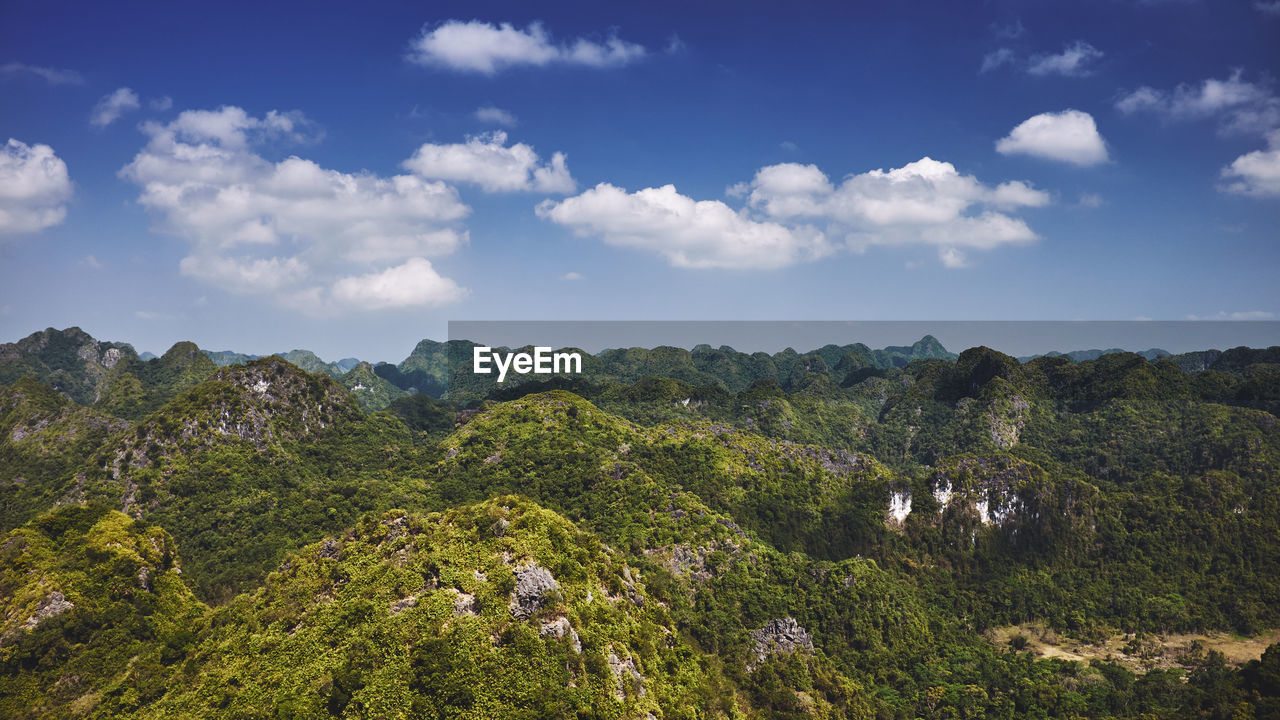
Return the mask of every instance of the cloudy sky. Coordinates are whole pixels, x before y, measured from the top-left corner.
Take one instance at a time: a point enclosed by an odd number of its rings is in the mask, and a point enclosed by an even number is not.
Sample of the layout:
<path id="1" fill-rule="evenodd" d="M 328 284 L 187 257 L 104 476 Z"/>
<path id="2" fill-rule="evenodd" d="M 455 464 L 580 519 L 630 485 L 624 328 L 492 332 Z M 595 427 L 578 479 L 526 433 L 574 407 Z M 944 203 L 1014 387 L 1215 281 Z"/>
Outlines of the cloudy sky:
<path id="1" fill-rule="evenodd" d="M 306 347 L 324 356 L 400 360 L 420 337 L 442 337 L 450 319 L 1273 319 L 1280 313 L 1280 1 L 1133 0 L 823 3 L 554 3 L 384 3 L 374 13 L 348 2 L 64 5 L 17 0 L 0 10 L 0 342 L 70 324 L 159 353 L 178 340 L 257 353 Z"/>

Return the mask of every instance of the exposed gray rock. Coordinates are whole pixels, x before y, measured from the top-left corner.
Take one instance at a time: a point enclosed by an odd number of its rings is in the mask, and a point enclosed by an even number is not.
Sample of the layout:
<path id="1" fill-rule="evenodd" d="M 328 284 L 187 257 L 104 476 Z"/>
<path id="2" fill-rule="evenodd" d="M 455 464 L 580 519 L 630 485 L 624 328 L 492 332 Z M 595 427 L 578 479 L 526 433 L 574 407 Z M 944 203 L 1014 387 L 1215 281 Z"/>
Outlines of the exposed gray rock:
<path id="1" fill-rule="evenodd" d="M 322 544 L 318 554 L 321 558 L 337 560 L 340 554 L 340 546 L 337 540 L 331 539 L 326 539 Z"/>
<path id="2" fill-rule="evenodd" d="M 764 660 L 769 655 L 780 653 L 789 653 L 798 651 L 811 653 L 814 649 L 812 640 L 808 632 L 793 618 L 788 616 L 783 618 L 774 619 L 752 634 L 753 648 L 757 663 Z"/>
<path id="3" fill-rule="evenodd" d="M 397 614 L 415 606 L 418 599 L 416 595 L 411 595 L 393 603 L 390 609 L 391 614 Z"/>
<path id="4" fill-rule="evenodd" d="M 1000 404 L 1005 406 L 999 409 L 993 408 L 989 419 L 991 441 L 998 447 L 1006 450 L 1011 448 L 1019 442 L 1020 433 L 1026 423 L 1030 405 L 1021 395 L 1015 394 L 1005 402 Z"/>
<path id="5" fill-rule="evenodd" d="M 628 685 L 636 689 L 637 694 L 641 697 L 645 697 L 646 691 L 643 685 L 645 678 L 637 669 L 633 659 L 629 656 L 624 660 L 618 657 L 615 653 L 611 652 L 606 660 L 615 680 L 614 696 L 616 700 L 621 701 L 625 700 Z"/>
<path id="6" fill-rule="evenodd" d="M 143 565 L 140 569 L 137 575 L 139 586 L 142 590 L 149 591 L 151 590 L 150 573 L 148 566 Z"/>
<path id="7" fill-rule="evenodd" d="M 545 623 L 541 626 L 540 635 L 545 636 L 551 636 L 559 639 L 568 637 L 571 645 L 575 652 L 582 652 L 582 646 L 579 635 L 575 631 L 567 618 L 562 617 L 554 621 Z"/>
<path id="8" fill-rule="evenodd" d="M 478 613 L 474 595 L 463 592 L 459 590 L 454 590 L 457 594 L 454 601 L 454 613 L 455 617 L 465 615 L 477 615 Z"/>
<path id="9" fill-rule="evenodd" d="M 28 630 L 33 629 L 42 621 L 68 611 L 74 608 L 74 604 L 67 600 L 60 591 L 52 591 L 39 601 L 34 614 L 24 623 L 23 627 Z"/>
<path id="10" fill-rule="evenodd" d="M 510 601 L 510 613 L 518 620 L 526 620 L 538 612 L 547 602 L 547 594 L 559 590 L 559 585 L 549 571 L 533 562 L 526 566 L 515 571 L 517 582 Z"/>

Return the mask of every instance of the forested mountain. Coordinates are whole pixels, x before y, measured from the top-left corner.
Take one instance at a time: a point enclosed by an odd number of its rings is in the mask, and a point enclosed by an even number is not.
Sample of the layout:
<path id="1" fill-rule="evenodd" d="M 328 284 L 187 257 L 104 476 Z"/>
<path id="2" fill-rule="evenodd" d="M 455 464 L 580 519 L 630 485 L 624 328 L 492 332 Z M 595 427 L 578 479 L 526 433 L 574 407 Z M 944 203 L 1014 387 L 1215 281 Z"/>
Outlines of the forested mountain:
<path id="1" fill-rule="evenodd" d="M 1044 356 L 1024 363 L 983 347 L 952 356 L 928 337 L 910 348 L 827 347 L 810 353 L 744 354 L 725 348 L 618 350 L 592 356 L 586 377 L 488 387 L 476 382 L 440 398 L 404 392 L 392 378 L 448 379 L 450 354 L 470 347 L 424 341 L 401 366 L 358 364 L 335 380 L 274 355 L 220 367 L 188 342 L 145 362 L 126 346 L 54 330 L 2 348 L 0 404 L 0 717 L 136 717 L 1095 718 L 1276 717 L 1280 712 L 1280 644 L 1263 650 L 1280 621 L 1280 348 L 1231 350 L 1170 358 L 1114 353 L 1083 361 Z"/>

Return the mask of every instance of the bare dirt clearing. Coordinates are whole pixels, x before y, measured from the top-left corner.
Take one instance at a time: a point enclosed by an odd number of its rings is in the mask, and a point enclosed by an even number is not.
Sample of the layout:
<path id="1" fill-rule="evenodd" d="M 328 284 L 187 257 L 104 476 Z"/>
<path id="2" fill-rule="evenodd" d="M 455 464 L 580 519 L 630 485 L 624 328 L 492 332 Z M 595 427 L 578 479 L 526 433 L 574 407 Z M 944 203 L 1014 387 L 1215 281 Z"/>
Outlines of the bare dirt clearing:
<path id="1" fill-rule="evenodd" d="M 1280 641 L 1280 630 L 1273 630 L 1251 638 L 1223 633 L 1159 634 L 1119 634 L 1099 643 L 1093 643 L 1059 634 L 1039 622 L 993 629 L 985 635 L 997 648 L 1032 651 L 1039 658 L 1086 662 L 1095 659 L 1110 660 L 1137 672 L 1160 668 L 1190 667 L 1210 651 L 1221 652 L 1228 663 L 1238 666 L 1259 658 L 1269 645 Z"/>

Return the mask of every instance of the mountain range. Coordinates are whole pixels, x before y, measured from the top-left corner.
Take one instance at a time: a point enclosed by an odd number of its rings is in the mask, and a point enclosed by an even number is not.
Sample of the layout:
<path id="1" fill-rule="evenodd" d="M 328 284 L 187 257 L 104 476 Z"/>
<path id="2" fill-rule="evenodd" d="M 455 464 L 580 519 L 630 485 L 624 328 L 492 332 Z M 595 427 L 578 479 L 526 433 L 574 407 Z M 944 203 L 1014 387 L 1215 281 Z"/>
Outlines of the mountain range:
<path id="1" fill-rule="evenodd" d="M 1046 356 L 1024 362 L 983 347 L 951 355 L 929 337 L 908 348 L 827 347 L 807 353 L 747 354 L 707 347 L 612 350 L 592 356 L 589 375 L 498 386 L 457 385 L 448 358 L 468 344 L 423 341 L 401 365 L 356 364 L 335 379 L 317 359 L 314 372 L 276 355 L 220 365 L 189 342 L 145 362 L 126 344 L 101 342 L 73 329 L 40 333 L 0 348 L 0 714 L 15 718 L 118 717 L 1100 718 L 1275 717 L 1280 707 L 1280 524 L 1280 348 L 1231 350 L 1174 357 L 1113 353 L 1082 361 Z M 450 383 L 443 397 L 402 389 L 391 378 Z"/>

